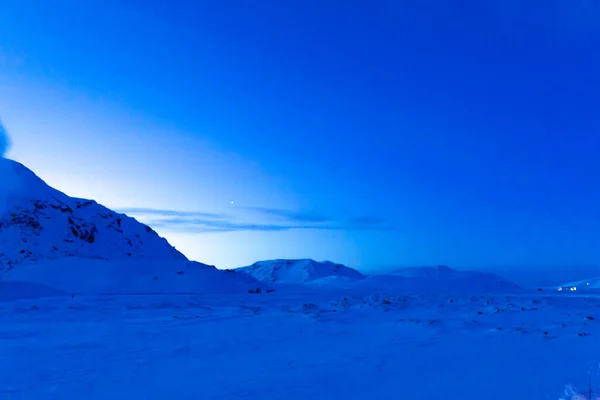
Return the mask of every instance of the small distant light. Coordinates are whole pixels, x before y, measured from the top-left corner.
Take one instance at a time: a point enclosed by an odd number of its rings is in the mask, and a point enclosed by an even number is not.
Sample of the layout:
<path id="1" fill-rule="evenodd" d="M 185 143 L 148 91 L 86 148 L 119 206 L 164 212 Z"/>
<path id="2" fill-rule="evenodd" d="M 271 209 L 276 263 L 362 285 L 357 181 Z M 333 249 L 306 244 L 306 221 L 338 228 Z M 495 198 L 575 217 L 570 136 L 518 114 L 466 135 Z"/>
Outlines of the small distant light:
<path id="1" fill-rule="evenodd" d="M 558 291 L 562 291 L 563 289 L 564 288 L 560 287 L 559 286 Z"/>
<path id="2" fill-rule="evenodd" d="M 589 281 L 588 283 L 587 281 L 586 285 L 590 285 Z"/>

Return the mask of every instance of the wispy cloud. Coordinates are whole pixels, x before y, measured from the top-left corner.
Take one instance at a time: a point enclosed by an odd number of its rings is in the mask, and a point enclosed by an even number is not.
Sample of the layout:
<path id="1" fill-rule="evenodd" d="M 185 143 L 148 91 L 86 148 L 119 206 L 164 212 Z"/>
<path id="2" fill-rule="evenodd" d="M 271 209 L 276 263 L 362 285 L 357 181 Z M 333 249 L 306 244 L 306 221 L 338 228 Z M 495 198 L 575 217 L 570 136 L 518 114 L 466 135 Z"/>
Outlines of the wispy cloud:
<path id="1" fill-rule="evenodd" d="M 308 211 L 297 211 L 281 209 L 256 207 L 248 207 L 247 209 L 254 212 L 265 215 L 275 217 L 281 220 L 290 221 L 301 223 L 319 223 L 332 222 L 332 218 L 319 213 Z"/>
<path id="2" fill-rule="evenodd" d="M 225 220 L 216 220 L 195 218 L 191 219 L 179 218 L 166 218 L 149 222 L 152 226 L 178 230 L 201 232 L 221 232 L 244 231 L 279 231 L 291 229 L 290 226 L 267 224 L 261 224 L 243 223 Z"/>
<path id="3" fill-rule="evenodd" d="M 115 210 L 121 213 L 142 216 L 155 216 L 161 218 L 169 217 L 184 218 L 191 218 L 195 217 L 220 219 L 229 218 L 229 216 L 224 214 L 189 211 L 184 211 L 161 209 L 149 208 L 129 207 L 127 208 L 118 208 Z"/>
<path id="4" fill-rule="evenodd" d="M 268 208 L 245 208 L 262 216 L 259 223 L 246 216 L 238 216 L 216 213 L 182 211 L 161 209 L 135 208 L 119 208 L 118 211 L 133 216 L 154 227 L 170 230 L 202 233 L 217 232 L 254 231 L 262 231 L 266 232 L 294 230 L 387 230 L 394 229 L 382 219 L 374 216 L 361 216 L 344 219 L 328 217 L 319 213 Z"/>

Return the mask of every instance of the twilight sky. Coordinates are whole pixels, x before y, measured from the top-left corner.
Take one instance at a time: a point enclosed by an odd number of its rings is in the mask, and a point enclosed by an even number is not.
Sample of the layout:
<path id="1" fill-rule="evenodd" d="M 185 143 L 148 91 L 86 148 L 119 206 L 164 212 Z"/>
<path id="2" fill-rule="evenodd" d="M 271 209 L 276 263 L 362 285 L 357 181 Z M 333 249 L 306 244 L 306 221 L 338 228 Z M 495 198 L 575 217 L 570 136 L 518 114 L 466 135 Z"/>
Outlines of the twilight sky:
<path id="1" fill-rule="evenodd" d="M 600 4 L 591 0 L 542 0 L 266 1 L 181 1 L 5 0 L 0 3 L 0 115 L 13 144 L 7 156 L 25 164 L 53 186 L 74 196 L 91 198 L 147 222 L 192 259 L 227 268 L 246 265 L 260 259 L 308 257 L 341 262 L 363 270 L 414 264 L 445 264 L 457 267 L 584 266 L 600 265 Z"/>

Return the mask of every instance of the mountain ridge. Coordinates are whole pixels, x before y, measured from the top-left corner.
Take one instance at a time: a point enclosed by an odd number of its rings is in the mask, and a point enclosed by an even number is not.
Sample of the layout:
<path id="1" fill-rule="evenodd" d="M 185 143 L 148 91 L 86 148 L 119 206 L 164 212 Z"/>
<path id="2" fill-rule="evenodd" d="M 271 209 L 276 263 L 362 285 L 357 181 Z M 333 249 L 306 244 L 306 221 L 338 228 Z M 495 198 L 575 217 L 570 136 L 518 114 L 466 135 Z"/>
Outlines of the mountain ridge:
<path id="1" fill-rule="evenodd" d="M 325 279 L 339 279 L 347 281 L 363 280 L 365 276 L 359 272 L 342 264 L 338 264 L 330 261 L 323 261 L 319 262 L 312 259 L 275 259 L 271 260 L 258 261 L 249 266 L 237 268 L 235 271 L 239 271 L 250 275 L 262 282 L 277 283 L 294 283 L 292 284 L 318 282 Z"/>
<path id="2" fill-rule="evenodd" d="M 22 164 L 12 160 L 0 158 L 0 244 L 0 269 L 11 268 L 23 262 L 35 262 L 39 260 L 72 257 L 95 259 L 136 259 L 187 260 L 187 257 L 170 245 L 167 240 L 159 236 L 153 229 L 131 217 L 113 211 L 93 200 L 70 197 L 64 193 L 51 187 L 34 173 Z"/>

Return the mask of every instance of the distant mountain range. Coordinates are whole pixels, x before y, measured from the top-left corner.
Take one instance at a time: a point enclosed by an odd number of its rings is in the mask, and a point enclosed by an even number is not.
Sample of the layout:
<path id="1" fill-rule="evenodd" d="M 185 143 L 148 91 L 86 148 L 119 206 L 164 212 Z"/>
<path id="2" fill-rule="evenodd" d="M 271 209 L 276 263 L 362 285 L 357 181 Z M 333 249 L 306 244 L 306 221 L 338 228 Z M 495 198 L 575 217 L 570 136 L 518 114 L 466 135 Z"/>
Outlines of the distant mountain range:
<path id="1" fill-rule="evenodd" d="M 319 262 L 309 259 L 298 260 L 271 260 L 258 262 L 250 266 L 237 269 L 263 282 L 279 284 L 307 284 L 368 291 L 387 291 L 399 293 L 450 292 L 503 292 L 520 290 L 519 286 L 495 274 L 469 271 L 458 271 L 445 266 L 404 268 L 391 271 L 386 274 L 370 275 L 364 275 L 349 267 L 327 261 Z"/>

